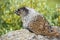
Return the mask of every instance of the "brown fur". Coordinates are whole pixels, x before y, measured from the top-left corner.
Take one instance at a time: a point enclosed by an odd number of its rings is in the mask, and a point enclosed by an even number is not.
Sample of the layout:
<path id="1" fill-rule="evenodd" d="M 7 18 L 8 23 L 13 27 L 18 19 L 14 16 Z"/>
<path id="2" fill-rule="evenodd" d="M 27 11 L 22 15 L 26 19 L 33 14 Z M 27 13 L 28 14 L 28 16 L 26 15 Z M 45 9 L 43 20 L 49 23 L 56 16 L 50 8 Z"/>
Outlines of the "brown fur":
<path id="1" fill-rule="evenodd" d="M 51 37 L 59 37 L 60 35 L 60 33 L 59 33 L 55 30 L 51 28 L 47 20 L 46 22 L 46 19 L 43 19 L 45 18 L 39 15 L 38 14 L 36 20 L 30 22 L 29 25 L 30 30 L 32 30 L 35 34 L 39 35 L 43 35 Z"/>

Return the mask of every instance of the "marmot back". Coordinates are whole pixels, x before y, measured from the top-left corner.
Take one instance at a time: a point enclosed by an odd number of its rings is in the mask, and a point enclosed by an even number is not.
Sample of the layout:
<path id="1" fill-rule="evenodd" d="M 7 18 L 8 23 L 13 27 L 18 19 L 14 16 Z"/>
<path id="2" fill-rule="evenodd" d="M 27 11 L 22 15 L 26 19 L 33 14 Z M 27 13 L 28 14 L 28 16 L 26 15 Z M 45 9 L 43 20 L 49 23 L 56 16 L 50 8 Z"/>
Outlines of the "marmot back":
<path id="1" fill-rule="evenodd" d="M 35 16 L 37 17 L 36 20 L 30 21 L 29 25 L 29 29 L 34 32 L 34 33 L 38 35 L 42 35 L 52 37 L 60 37 L 60 33 L 59 33 L 50 26 L 47 20 L 43 17 L 39 15 Z"/>

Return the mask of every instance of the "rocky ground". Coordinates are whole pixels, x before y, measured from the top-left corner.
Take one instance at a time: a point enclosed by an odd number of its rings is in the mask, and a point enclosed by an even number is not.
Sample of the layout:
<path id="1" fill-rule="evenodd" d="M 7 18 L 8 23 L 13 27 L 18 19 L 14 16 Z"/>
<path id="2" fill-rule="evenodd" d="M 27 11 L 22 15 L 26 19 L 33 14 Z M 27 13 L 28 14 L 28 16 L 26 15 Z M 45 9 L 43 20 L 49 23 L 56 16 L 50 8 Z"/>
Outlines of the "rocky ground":
<path id="1" fill-rule="evenodd" d="M 0 39 L 1 40 L 60 40 L 60 38 L 48 38 L 47 36 L 37 35 L 28 31 L 27 29 L 22 29 L 20 30 L 12 31 L 8 33 L 1 36 Z M 58 32 L 60 32 L 60 28 L 58 27 L 56 27 Z M 52 27 L 53 27 L 53 26 L 52 25 Z M 55 26 L 54 25 L 54 27 L 55 27 Z"/>

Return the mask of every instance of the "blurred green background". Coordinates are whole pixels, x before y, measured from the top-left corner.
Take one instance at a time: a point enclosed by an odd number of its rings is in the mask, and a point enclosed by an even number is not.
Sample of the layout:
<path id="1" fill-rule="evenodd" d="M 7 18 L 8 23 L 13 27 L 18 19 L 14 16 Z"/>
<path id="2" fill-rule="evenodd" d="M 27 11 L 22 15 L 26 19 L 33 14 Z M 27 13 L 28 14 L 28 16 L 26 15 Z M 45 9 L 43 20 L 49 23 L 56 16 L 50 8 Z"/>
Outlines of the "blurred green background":
<path id="1" fill-rule="evenodd" d="M 20 17 L 15 14 L 14 15 L 14 10 L 15 10 L 23 6 L 25 6 L 33 8 L 37 11 L 43 14 L 48 21 L 49 21 L 50 25 L 55 26 L 60 26 L 60 0 L 0 0 L 0 35 L 1 35 L 13 30 L 17 30 L 22 28 L 22 23 Z"/>

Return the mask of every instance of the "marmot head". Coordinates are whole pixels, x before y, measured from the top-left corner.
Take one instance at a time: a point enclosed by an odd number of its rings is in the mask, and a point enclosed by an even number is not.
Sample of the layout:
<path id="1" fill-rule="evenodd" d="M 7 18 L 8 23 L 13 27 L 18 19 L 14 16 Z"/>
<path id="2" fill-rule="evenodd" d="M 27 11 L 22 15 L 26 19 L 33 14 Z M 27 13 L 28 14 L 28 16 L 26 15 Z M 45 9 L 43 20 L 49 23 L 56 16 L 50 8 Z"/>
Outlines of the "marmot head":
<path id="1" fill-rule="evenodd" d="M 21 16 L 26 16 L 28 14 L 36 12 L 34 10 L 34 9 L 27 7 L 22 7 L 18 9 L 14 12 L 18 15 Z"/>
<path id="2" fill-rule="evenodd" d="M 15 11 L 16 14 L 20 16 L 24 16 L 27 15 L 29 10 L 25 7 L 22 7 L 18 9 Z"/>

